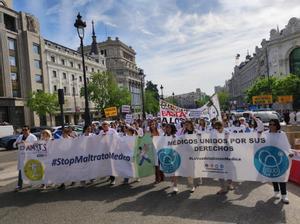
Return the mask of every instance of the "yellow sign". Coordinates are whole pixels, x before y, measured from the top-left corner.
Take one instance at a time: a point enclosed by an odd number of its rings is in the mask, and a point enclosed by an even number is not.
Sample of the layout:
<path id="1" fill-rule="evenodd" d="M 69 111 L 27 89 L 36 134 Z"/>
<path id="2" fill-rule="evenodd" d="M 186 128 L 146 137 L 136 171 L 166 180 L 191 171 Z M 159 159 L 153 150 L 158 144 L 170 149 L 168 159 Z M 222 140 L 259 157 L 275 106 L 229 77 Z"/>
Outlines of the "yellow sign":
<path id="1" fill-rule="evenodd" d="M 117 116 L 117 107 L 108 107 L 110 108 L 105 108 L 104 110 L 106 118 L 107 117 L 112 117 Z"/>
<path id="2" fill-rule="evenodd" d="M 292 103 L 293 101 L 293 96 L 291 95 L 286 95 L 284 96 L 278 96 L 278 103 L 284 104 L 288 103 Z"/>
<path id="3" fill-rule="evenodd" d="M 253 96 L 252 99 L 254 105 L 272 104 L 273 100 L 272 102 L 272 95 L 262 95 L 258 96 Z"/>
<path id="4" fill-rule="evenodd" d="M 27 178 L 32 181 L 38 181 L 43 179 L 44 174 L 44 170 L 43 166 L 41 162 L 37 160 L 32 159 L 27 161 L 24 167 L 24 172 Z"/>

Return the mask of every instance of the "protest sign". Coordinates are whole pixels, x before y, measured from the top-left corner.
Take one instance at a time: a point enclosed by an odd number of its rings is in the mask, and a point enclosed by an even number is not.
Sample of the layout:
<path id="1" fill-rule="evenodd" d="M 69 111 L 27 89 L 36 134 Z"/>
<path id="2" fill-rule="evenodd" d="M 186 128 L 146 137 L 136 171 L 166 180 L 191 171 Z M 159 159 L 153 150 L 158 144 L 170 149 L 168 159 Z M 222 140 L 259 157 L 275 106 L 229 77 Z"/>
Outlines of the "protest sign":
<path id="1" fill-rule="evenodd" d="M 125 122 L 128 124 L 131 124 L 133 120 L 133 115 L 131 114 L 126 114 L 125 118 Z"/>
<path id="2" fill-rule="evenodd" d="M 162 123 L 179 123 L 184 120 L 188 118 L 188 112 L 186 109 L 182 108 L 179 107 L 167 102 L 167 101 L 160 99 L 160 116 L 162 120 Z"/>
<path id="3" fill-rule="evenodd" d="M 50 184 L 52 183 L 57 184 L 67 182 L 86 180 L 113 175 L 113 176 L 130 177 L 135 176 L 134 169 L 134 164 L 132 159 L 134 150 L 133 151 L 136 138 L 127 136 L 125 139 L 115 135 L 107 135 L 105 136 L 83 136 L 73 139 L 62 139 L 46 142 L 37 142 L 33 144 L 20 145 L 19 151 L 20 157 L 20 162 L 22 170 L 22 175 L 25 183 L 40 184 L 38 183 Z"/>
<path id="4" fill-rule="evenodd" d="M 107 117 L 112 117 L 117 116 L 117 107 L 108 107 L 110 108 L 105 108 L 104 110 L 106 118 Z"/>
<path id="5" fill-rule="evenodd" d="M 155 152 L 152 140 L 151 135 L 147 133 L 146 135 L 142 137 L 138 137 L 136 142 L 134 154 L 135 172 L 136 177 L 144 177 L 149 176 L 154 174 L 155 156 Z"/>
<path id="6" fill-rule="evenodd" d="M 121 110 L 122 113 L 130 113 L 131 112 L 131 108 L 130 105 L 122 105 Z"/>
<path id="7" fill-rule="evenodd" d="M 225 179 L 230 179 L 234 181 L 252 181 L 287 182 L 291 163 L 288 155 L 289 143 L 285 134 L 280 133 L 272 134 L 265 134 L 259 135 L 256 133 L 240 133 L 227 135 L 214 133 L 204 133 L 200 135 L 187 135 L 175 138 L 171 137 L 154 137 L 153 139 L 160 165 L 160 169 L 168 175 L 183 176 L 218 178 Z"/>

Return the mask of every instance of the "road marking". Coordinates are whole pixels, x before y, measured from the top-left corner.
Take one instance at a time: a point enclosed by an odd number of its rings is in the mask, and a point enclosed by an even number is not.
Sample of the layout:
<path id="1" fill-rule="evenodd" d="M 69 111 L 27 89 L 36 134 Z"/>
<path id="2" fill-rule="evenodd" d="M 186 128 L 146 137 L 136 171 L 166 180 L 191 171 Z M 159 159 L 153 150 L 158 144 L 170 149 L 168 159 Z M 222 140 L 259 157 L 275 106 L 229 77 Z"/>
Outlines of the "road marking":
<path id="1" fill-rule="evenodd" d="M 6 186 L 7 185 L 16 181 L 18 176 L 17 166 L 17 162 L 16 161 L 12 161 L 12 162 L 1 163 L 0 166 L 0 187 Z"/>

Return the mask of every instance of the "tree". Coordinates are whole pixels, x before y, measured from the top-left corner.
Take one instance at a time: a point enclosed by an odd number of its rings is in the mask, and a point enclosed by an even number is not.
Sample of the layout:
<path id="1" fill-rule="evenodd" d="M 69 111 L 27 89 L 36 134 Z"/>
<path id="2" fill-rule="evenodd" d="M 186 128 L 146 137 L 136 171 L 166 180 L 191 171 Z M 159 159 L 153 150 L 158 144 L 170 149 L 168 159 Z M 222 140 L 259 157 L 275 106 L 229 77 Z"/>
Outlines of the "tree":
<path id="1" fill-rule="evenodd" d="M 148 90 L 148 91 L 152 91 L 153 93 L 154 98 L 159 101 L 160 97 L 159 92 L 157 86 L 158 85 L 151 82 L 153 81 L 147 81 L 145 91 Z"/>
<path id="2" fill-rule="evenodd" d="M 202 107 L 203 106 L 209 101 L 210 97 L 208 95 L 204 95 L 206 96 L 202 99 L 201 98 L 196 101 L 197 108 L 198 107 Z"/>
<path id="3" fill-rule="evenodd" d="M 147 89 L 145 91 L 145 111 L 148 113 L 153 114 L 157 114 L 158 111 L 159 113 L 159 101 L 156 97 L 156 93 L 154 91 Z"/>
<path id="4" fill-rule="evenodd" d="M 34 92 L 30 94 L 29 98 L 27 101 L 27 105 L 31 110 L 35 112 L 40 116 L 44 116 L 47 114 L 51 115 L 50 116 L 50 122 L 52 127 L 52 114 L 59 110 L 58 96 L 56 94 L 46 93 L 42 91 L 37 91 L 39 92 Z"/>
<path id="5" fill-rule="evenodd" d="M 273 95 L 273 100 L 274 98 L 275 88 L 275 84 L 277 79 L 274 77 L 271 77 L 267 78 L 262 78 L 257 80 L 254 85 L 251 86 L 246 92 L 247 98 L 247 102 L 251 104 L 252 104 L 252 98 L 253 96 L 266 95 Z"/>
<path id="6" fill-rule="evenodd" d="M 230 109 L 229 94 L 227 91 L 222 91 L 218 93 L 218 97 L 220 105 L 220 109 L 223 111 L 226 111 Z"/>
<path id="7" fill-rule="evenodd" d="M 99 112 L 103 112 L 104 108 L 112 106 L 121 107 L 121 105 L 125 105 L 130 104 L 131 100 L 131 96 L 129 91 L 123 87 L 119 87 L 115 78 L 113 74 L 109 72 L 103 72 L 99 73 L 92 73 L 90 81 L 87 85 L 89 101 L 90 100 L 95 103 L 96 108 Z M 84 94 L 84 88 L 81 89 L 81 96 L 85 95 Z"/>

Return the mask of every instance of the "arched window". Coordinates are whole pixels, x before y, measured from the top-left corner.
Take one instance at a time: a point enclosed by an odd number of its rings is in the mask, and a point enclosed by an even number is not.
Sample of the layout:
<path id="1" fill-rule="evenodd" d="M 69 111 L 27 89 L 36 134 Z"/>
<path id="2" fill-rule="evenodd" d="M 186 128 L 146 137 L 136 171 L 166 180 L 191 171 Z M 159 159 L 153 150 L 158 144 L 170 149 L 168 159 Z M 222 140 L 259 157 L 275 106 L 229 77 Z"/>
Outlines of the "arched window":
<path id="1" fill-rule="evenodd" d="M 300 77 L 300 46 L 299 48 L 295 48 L 291 53 L 289 58 L 290 64 L 290 73 L 297 75 L 299 75 Z"/>

